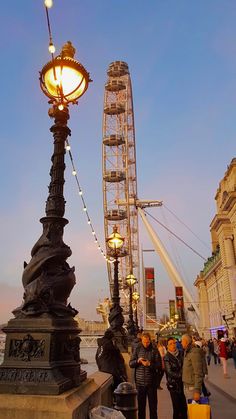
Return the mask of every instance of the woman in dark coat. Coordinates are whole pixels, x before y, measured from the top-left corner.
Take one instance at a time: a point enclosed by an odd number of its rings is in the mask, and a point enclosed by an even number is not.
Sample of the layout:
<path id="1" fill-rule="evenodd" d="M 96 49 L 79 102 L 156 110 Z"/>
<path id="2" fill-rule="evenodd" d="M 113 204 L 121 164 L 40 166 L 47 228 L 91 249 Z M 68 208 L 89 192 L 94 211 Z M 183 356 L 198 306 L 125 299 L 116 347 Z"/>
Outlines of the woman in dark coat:
<path id="1" fill-rule="evenodd" d="M 173 419 L 187 419 L 187 406 L 183 388 L 182 376 L 183 356 L 183 352 L 178 350 L 176 346 L 176 341 L 174 337 L 170 337 L 167 342 L 167 352 L 164 357 L 164 361 L 165 371 L 167 382 L 167 387 L 170 393 L 171 398 L 173 407 Z"/>

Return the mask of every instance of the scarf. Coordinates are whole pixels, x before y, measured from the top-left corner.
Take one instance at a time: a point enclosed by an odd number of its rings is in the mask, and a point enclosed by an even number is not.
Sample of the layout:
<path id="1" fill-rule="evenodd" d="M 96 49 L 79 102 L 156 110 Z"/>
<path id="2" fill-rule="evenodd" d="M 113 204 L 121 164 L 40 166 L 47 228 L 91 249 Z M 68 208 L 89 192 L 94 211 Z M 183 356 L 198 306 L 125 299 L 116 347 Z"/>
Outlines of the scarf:
<path id="1" fill-rule="evenodd" d="M 175 352 L 168 351 L 169 353 L 176 357 L 178 356 L 179 352 L 179 351 L 177 348 Z"/>

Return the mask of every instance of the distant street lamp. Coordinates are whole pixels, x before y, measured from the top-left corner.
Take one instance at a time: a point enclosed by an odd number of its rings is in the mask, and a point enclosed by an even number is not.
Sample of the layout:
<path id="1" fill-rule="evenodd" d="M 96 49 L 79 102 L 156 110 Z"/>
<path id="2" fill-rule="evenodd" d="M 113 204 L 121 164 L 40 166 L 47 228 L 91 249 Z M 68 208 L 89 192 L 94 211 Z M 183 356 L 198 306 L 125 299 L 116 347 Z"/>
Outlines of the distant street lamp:
<path id="1" fill-rule="evenodd" d="M 140 295 L 138 291 L 134 291 L 132 295 L 132 297 L 135 303 L 135 318 L 136 328 L 137 332 L 139 330 L 138 319 L 138 302 L 140 298 Z"/>
<path id="2" fill-rule="evenodd" d="M 126 278 L 126 282 L 129 288 L 129 318 L 127 326 L 127 328 L 129 336 L 131 339 L 136 336 L 136 332 L 137 332 L 134 321 L 133 316 L 133 287 L 137 281 L 136 277 L 132 274 L 134 273 L 130 273 Z"/>
<path id="3" fill-rule="evenodd" d="M 114 259 L 114 279 L 112 299 L 112 306 L 110 310 L 109 317 L 109 321 L 110 327 L 114 334 L 117 344 L 121 351 L 127 351 L 127 336 L 124 328 L 123 327 L 124 321 L 124 317 L 122 313 L 123 309 L 120 305 L 119 286 L 118 273 L 118 268 L 119 262 L 118 258 L 123 255 L 122 253 L 122 249 L 124 242 L 124 238 L 118 233 L 117 226 L 113 226 L 113 232 L 106 240 L 107 244 L 110 249 L 109 253 Z"/>
<path id="4" fill-rule="evenodd" d="M 70 268 L 66 260 L 72 253 L 70 247 L 63 242 L 63 236 L 64 226 L 69 222 L 64 217 L 65 208 L 64 189 L 64 175 L 65 167 L 64 158 L 66 141 L 71 132 L 67 125 L 69 114 L 68 106 L 70 102 L 75 104 L 87 89 L 90 81 L 89 74 L 81 64 L 74 59 L 75 49 L 69 41 L 63 47 L 60 55 L 45 65 L 40 73 L 40 83 L 43 91 L 50 99 L 52 106 L 49 111 L 49 116 L 54 119 L 54 124 L 50 129 L 54 138 L 54 150 L 51 161 L 49 193 L 46 204 L 46 216 L 40 220 L 43 226 L 43 233 L 32 249 L 30 262 L 25 264 L 22 280 L 24 288 L 23 304 L 13 311 L 15 319 L 9 321 L 7 326 L 4 330 L 7 335 L 4 361 L 0 368 L 0 392 L 32 394 L 59 394 L 77 385 L 86 378 L 86 373 L 80 370 L 80 343 L 78 323 L 73 319 L 77 312 L 67 301 L 75 284 L 74 267 Z"/>

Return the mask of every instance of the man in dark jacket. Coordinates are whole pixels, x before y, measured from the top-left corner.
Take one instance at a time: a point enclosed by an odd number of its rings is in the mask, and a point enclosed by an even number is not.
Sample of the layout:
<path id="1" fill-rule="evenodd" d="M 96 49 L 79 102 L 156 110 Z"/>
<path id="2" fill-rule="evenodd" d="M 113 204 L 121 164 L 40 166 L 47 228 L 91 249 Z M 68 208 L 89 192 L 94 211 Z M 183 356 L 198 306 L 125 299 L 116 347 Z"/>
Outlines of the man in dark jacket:
<path id="1" fill-rule="evenodd" d="M 161 362 L 161 358 L 158 350 L 152 345 L 150 335 L 147 333 L 143 333 L 141 339 L 141 343 L 137 346 L 132 355 L 129 364 L 131 368 L 135 368 L 135 380 L 138 393 L 138 419 L 145 419 L 146 415 L 146 399 L 148 398 L 149 407 L 150 415 L 150 419 L 157 419 L 157 371 L 162 368 Z"/>
<path id="2" fill-rule="evenodd" d="M 167 343 L 167 352 L 164 358 L 165 371 L 167 380 L 167 387 L 169 391 L 172 400 L 173 412 L 173 419 L 187 419 L 187 406 L 183 388 L 182 376 L 183 356 L 183 352 L 178 350 L 176 344 L 175 338 L 169 337 Z"/>
<path id="3" fill-rule="evenodd" d="M 114 336 L 113 332 L 108 329 L 105 332 L 103 337 L 97 339 L 98 347 L 95 358 L 99 371 L 106 372 L 112 374 L 114 383 L 113 387 L 114 389 L 122 382 L 127 381 L 127 378 L 125 366 L 124 359 L 118 347 L 114 344 L 113 340 Z"/>

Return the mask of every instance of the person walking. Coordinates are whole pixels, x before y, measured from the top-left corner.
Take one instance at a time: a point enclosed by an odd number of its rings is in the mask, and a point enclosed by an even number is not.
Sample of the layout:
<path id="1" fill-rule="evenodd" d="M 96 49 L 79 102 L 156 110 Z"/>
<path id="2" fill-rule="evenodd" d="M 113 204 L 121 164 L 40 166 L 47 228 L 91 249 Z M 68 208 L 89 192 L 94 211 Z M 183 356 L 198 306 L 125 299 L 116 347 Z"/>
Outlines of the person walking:
<path id="1" fill-rule="evenodd" d="M 218 362 L 218 366 L 220 364 L 219 351 L 219 344 L 216 338 L 213 338 L 214 350 L 214 361 L 216 366 Z"/>
<path id="2" fill-rule="evenodd" d="M 200 396 L 202 389 L 202 384 L 204 375 L 203 371 L 202 356 L 200 352 L 200 349 L 193 345 L 192 338 L 190 335 L 186 334 L 182 336 L 182 344 L 184 351 L 184 356 L 182 378 L 184 386 L 184 391 L 186 399 L 192 399 L 196 401 L 200 400 Z"/>
<path id="3" fill-rule="evenodd" d="M 208 367 L 210 364 L 212 355 L 214 357 L 214 361 L 215 361 L 214 352 L 214 344 L 212 339 L 209 339 L 207 345 L 208 349 L 207 358 Z"/>
<path id="4" fill-rule="evenodd" d="M 229 377 L 227 373 L 227 351 L 226 342 L 226 338 L 222 337 L 220 340 L 219 347 L 219 355 L 223 369 L 223 372 L 224 378 L 229 378 Z"/>
<path id="5" fill-rule="evenodd" d="M 131 368 L 135 368 L 135 381 L 137 389 L 138 395 L 138 419 L 146 419 L 146 399 L 148 398 L 150 417 L 150 419 L 157 419 L 157 402 L 158 404 L 157 395 L 157 373 L 161 368 L 161 357 L 156 347 L 152 345 L 150 335 L 147 333 L 143 333 L 141 337 L 141 342 L 136 348 L 131 356 L 129 364 Z"/>
<path id="6" fill-rule="evenodd" d="M 164 357 L 164 361 L 165 371 L 167 382 L 167 387 L 170 393 L 173 409 L 173 419 L 187 419 L 187 406 L 183 388 L 182 376 L 183 356 L 183 351 L 178 351 L 175 338 L 169 336 L 167 343 L 167 352 Z"/>

